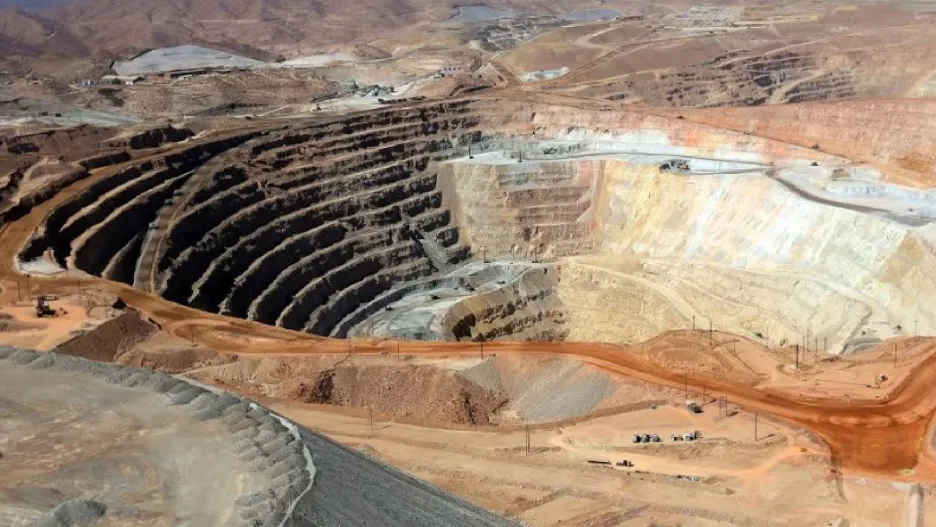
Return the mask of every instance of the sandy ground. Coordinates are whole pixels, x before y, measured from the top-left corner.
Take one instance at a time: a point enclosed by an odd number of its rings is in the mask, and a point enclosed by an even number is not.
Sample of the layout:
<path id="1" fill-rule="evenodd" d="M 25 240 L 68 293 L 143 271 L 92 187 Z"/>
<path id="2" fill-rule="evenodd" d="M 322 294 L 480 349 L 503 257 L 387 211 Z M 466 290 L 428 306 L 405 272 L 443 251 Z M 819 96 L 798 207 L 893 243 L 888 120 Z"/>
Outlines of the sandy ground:
<path id="1" fill-rule="evenodd" d="M 65 310 L 56 317 L 37 318 L 35 310 L 35 301 L 18 301 L 0 308 L 0 312 L 11 317 L 0 321 L 0 339 L 5 345 L 25 347 L 40 350 L 50 350 L 75 336 L 78 332 L 91 329 L 114 316 L 114 312 L 102 305 L 95 306 L 89 302 L 90 297 L 81 295 L 69 295 L 47 303 L 54 310 Z"/>
<path id="2" fill-rule="evenodd" d="M 183 406 L 169 406 L 164 394 L 109 384 L 91 376 L 55 370 L 36 370 L 6 362 L 0 372 L 0 449 L 4 476 L 0 480 L 0 524 L 9 525 L 38 516 L 66 500 L 82 498 L 97 501 L 109 507 L 101 526 L 133 525 L 138 526 L 183 525 L 193 527 L 228 524 L 234 520 L 234 501 L 239 495 L 260 489 L 266 478 L 251 474 L 235 453 L 221 422 L 195 421 Z"/>
<path id="3" fill-rule="evenodd" d="M 372 427 L 367 412 L 314 405 L 271 402 L 273 409 L 302 424 L 461 495 L 478 504 L 532 526 L 646 525 L 649 519 L 683 525 L 827 525 L 841 517 L 855 525 L 897 525 L 905 511 L 907 491 L 904 486 L 866 478 L 836 476 L 831 473 L 827 453 L 804 432 L 784 425 L 759 419 L 757 442 L 753 436 L 754 416 L 743 412 L 719 419 L 717 403 L 710 404 L 702 415 L 693 415 L 681 408 L 668 406 L 592 419 L 569 427 L 534 429 L 530 432 L 530 455 L 526 450 L 525 430 L 441 430 L 376 420 Z M 704 439 L 690 443 L 669 441 L 669 431 L 701 430 Z M 665 441 L 646 445 L 631 444 L 632 432 L 659 433 Z M 618 462 L 625 458 L 634 463 L 633 469 L 589 464 L 588 460 Z M 699 482 L 675 476 L 699 476 Z"/>

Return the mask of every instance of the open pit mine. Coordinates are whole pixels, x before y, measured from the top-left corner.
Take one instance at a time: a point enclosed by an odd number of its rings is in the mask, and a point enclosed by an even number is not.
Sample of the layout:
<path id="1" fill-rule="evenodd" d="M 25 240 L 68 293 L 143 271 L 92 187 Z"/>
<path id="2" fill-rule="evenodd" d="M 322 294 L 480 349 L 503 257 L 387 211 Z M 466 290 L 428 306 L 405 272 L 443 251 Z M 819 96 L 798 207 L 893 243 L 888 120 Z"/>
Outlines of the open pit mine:
<path id="1" fill-rule="evenodd" d="M 49 355 L 10 347 L 0 350 L 0 473 L 0 525 L 69 525 L 103 516 L 115 525 L 365 526 L 645 525 L 648 519 L 697 525 L 886 525 L 931 503 L 936 471 L 930 453 L 932 342 L 919 336 L 936 332 L 936 231 L 936 193 L 927 189 L 932 140 L 905 141 L 909 124 L 896 118 L 829 138 L 816 130 L 845 129 L 872 108 L 814 104 L 801 110 L 817 117 L 813 127 L 794 129 L 786 110 L 646 111 L 557 95 L 525 98 L 492 95 L 390 105 L 381 109 L 309 120 L 233 120 L 218 129 L 134 129 L 105 136 L 90 128 L 18 136 L 0 143 L 11 159 L 0 206 L 0 301 L 9 307 L 1 342 L 57 352 Z M 119 483 L 128 465 L 146 481 Z M 39 320 L 26 317 L 40 294 Z M 887 115 L 912 115 L 908 108 L 890 108 Z M 394 463 L 429 484 L 386 466 Z"/>
<path id="2" fill-rule="evenodd" d="M 708 326 L 778 346 L 818 340 L 826 353 L 846 353 L 910 331 L 936 331 L 934 308 L 921 300 L 934 293 L 931 217 L 936 211 L 931 193 L 890 184 L 873 168 L 835 155 L 675 118 L 486 100 L 462 100 L 359 114 L 331 122 L 257 129 L 184 141 L 153 155 L 95 171 L 49 208 L 16 256 L 19 268 L 44 273 L 78 271 L 125 284 L 196 309 L 328 337 L 471 341 L 503 339 L 635 343 L 669 330 Z"/>

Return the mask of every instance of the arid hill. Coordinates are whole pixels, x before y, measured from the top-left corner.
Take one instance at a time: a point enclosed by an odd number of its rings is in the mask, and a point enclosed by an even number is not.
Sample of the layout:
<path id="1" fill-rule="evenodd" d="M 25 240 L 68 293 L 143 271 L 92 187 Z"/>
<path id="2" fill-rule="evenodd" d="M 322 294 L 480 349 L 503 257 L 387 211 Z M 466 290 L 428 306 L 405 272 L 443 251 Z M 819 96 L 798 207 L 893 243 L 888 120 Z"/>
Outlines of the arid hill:
<path id="1" fill-rule="evenodd" d="M 251 49 L 278 53 L 281 49 L 310 48 L 348 43 L 362 38 L 371 39 L 383 32 L 423 23 L 443 21 L 457 12 L 457 2 L 435 2 L 431 0 L 369 0 L 350 2 L 331 0 L 302 1 L 298 0 L 183 0 L 176 2 L 141 3 L 133 0 L 81 0 L 42 8 L 37 15 L 17 10 L 0 11 L 0 46 L 26 41 L 25 49 L 1 48 L 8 53 L 64 53 L 81 55 L 89 52 L 123 54 L 145 49 L 189 43 L 202 43 L 243 53 Z M 583 0 L 539 1 L 500 0 L 488 3 L 491 7 L 516 11 L 547 14 L 563 13 L 591 4 Z"/>
<path id="2" fill-rule="evenodd" d="M 20 9 L 0 10 L 0 55 L 6 56 L 13 55 L 21 55 L 34 56 L 42 54 L 60 54 L 74 56 L 87 55 L 90 51 L 83 41 L 60 23 L 39 14 L 26 12 Z"/>

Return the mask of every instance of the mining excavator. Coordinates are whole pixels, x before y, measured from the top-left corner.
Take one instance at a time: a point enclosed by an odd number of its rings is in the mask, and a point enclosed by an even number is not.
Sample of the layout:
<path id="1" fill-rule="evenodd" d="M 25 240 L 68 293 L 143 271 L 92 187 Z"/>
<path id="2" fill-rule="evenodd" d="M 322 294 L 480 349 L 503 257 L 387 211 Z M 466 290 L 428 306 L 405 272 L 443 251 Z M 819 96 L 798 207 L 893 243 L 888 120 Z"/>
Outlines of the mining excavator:
<path id="1" fill-rule="evenodd" d="M 64 309 L 53 309 L 48 303 L 49 298 L 44 295 L 37 296 L 36 312 L 37 318 L 52 317 L 56 317 L 65 313 Z"/>

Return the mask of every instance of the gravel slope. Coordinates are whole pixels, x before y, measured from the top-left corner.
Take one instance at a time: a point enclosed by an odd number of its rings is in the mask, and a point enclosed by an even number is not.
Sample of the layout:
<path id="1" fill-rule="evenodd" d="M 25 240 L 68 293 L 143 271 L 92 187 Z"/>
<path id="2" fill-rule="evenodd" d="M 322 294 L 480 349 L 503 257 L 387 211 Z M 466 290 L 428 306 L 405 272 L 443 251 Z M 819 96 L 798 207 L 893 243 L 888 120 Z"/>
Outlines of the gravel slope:
<path id="1" fill-rule="evenodd" d="M 315 484 L 296 509 L 290 527 L 310 526 L 325 527 L 520 527 L 517 523 L 504 519 L 459 499 L 433 486 L 312 432 L 301 428 L 302 439 L 312 453 L 316 471 Z"/>
<path id="2" fill-rule="evenodd" d="M 484 527 L 517 526 L 428 484 L 298 426 L 248 400 L 161 373 L 98 362 L 70 356 L 0 346 L 0 384 L 12 388 L 0 397 L 0 414 L 11 418 L 9 424 L 0 419 L 0 440 L 5 468 L 18 476 L 6 482 L 0 477 L 0 526 L 26 519 L 41 525 L 70 525 L 70 519 L 104 515 L 107 525 L 139 525 L 134 515 L 145 509 L 181 527 L 217 524 L 251 527 Z M 129 508 L 126 493 L 114 492 L 131 460 L 138 475 L 132 482 L 144 497 Z M 24 490 L 39 485 L 54 490 L 55 500 L 23 499 Z M 34 474 L 35 459 L 48 460 L 52 467 Z M 138 443 L 131 453 L 117 456 L 132 440 Z M 144 486 L 152 480 L 160 492 Z M 38 430 L 26 430 L 31 419 Z M 70 457 L 61 459 L 60 446 Z"/>

